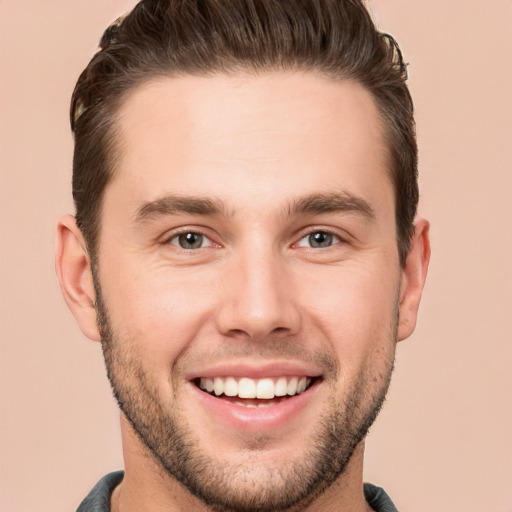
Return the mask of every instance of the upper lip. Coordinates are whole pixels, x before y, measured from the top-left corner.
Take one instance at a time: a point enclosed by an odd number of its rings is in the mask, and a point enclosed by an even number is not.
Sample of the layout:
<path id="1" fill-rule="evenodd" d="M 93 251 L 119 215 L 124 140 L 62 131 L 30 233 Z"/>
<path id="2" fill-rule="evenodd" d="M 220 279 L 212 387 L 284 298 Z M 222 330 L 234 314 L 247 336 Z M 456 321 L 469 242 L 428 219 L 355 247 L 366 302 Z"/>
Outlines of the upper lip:
<path id="1" fill-rule="evenodd" d="M 210 365 L 206 368 L 196 369 L 189 371 L 185 376 L 186 380 L 192 381 L 199 378 L 232 377 L 246 377 L 254 379 L 271 378 L 275 378 L 284 376 L 309 377 L 318 377 L 323 373 L 319 367 L 311 363 L 307 363 L 284 361 L 262 362 L 258 363 L 250 362 L 237 361 L 233 362 L 227 362 Z"/>

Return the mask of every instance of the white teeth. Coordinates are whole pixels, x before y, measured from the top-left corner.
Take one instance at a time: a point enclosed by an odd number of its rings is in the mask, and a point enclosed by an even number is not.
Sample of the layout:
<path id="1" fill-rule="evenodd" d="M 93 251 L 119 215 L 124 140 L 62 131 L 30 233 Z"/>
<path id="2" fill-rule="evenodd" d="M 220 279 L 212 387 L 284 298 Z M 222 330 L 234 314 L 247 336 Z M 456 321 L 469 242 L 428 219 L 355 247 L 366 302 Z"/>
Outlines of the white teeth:
<path id="1" fill-rule="evenodd" d="M 212 392 L 214 389 L 214 383 L 212 379 L 204 379 L 204 384 L 205 388 L 208 392 Z"/>
<path id="2" fill-rule="evenodd" d="M 220 396 L 224 391 L 224 384 L 222 379 L 218 377 L 217 377 L 215 378 L 214 379 L 214 391 L 215 395 Z"/>
<path id="3" fill-rule="evenodd" d="M 232 377 L 228 377 L 224 382 L 224 394 L 227 396 L 237 396 L 238 394 L 238 384 L 236 380 Z"/>
<path id="4" fill-rule="evenodd" d="M 276 404 L 274 403 L 276 402 L 270 401 L 266 402 L 263 402 L 258 404 L 258 407 L 261 408 L 268 407 Z"/>
<path id="5" fill-rule="evenodd" d="M 298 379 L 297 377 L 294 377 L 289 380 L 287 387 L 287 394 L 290 395 L 294 395 L 297 393 Z"/>
<path id="6" fill-rule="evenodd" d="M 224 395 L 229 397 L 233 397 L 237 396 L 245 399 L 261 399 L 270 400 L 276 397 L 291 396 L 303 393 L 310 384 L 312 379 L 307 377 L 288 377 L 253 379 L 244 377 L 238 380 L 233 377 L 217 377 L 213 378 L 200 378 L 199 383 L 199 388 L 217 396 Z M 276 402 L 267 402 L 257 405 L 258 407 L 272 405 Z M 256 406 L 253 404 L 236 402 L 236 403 L 250 407 Z"/>
<path id="7" fill-rule="evenodd" d="M 241 398 L 256 398 L 256 384 L 253 379 L 245 378 L 241 378 L 239 382 L 238 391 L 238 396 Z"/>
<path id="8" fill-rule="evenodd" d="M 257 386 L 257 398 L 265 399 L 269 399 L 274 398 L 275 393 L 274 390 L 274 383 L 271 378 L 266 378 L 258 381 Z"/>
<path id="9" fill-rule="evenodd" d="M 274 392 L 276 397 L 286 396 L 287 394 L 287 381 L 285 377 L 280 377 L 277 381 L 275 385 L 275 390 Z"/>

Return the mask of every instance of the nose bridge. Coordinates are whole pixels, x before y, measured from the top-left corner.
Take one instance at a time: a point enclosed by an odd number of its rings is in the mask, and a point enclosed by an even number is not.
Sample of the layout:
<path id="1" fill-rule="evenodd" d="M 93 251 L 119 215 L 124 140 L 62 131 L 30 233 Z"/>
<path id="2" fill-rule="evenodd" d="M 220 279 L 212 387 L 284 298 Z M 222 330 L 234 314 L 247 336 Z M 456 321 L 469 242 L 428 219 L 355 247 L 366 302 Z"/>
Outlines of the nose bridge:
<path id="1" fill-rule="evenodd" d="M 237 335 L 243 334 L 253 339 L 261 339 L 271 334 L 290 334 L 296 332 L 300 325 L 300 315 L 293 296 L 290 274 L 287 270 L 285 260 L 279 252 L 269 244 L 258 244 L 257 247 L 249 247 L 236 256 L 236 261 L 230 271 L 225 287 L 225 295 L 219 317 L 219 327 L 224 334 Z"/>

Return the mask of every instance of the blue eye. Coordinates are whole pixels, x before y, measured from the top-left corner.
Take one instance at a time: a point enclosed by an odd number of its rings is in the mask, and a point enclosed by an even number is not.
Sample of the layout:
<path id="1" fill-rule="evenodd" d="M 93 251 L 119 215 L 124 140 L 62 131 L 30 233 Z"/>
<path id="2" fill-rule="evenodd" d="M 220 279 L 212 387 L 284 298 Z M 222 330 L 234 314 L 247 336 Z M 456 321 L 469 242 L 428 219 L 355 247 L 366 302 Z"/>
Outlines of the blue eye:
<path id="1" fill-rule="evenodd" d="M 211 245 L 211 243 L 207 237 L 199 233 L 193 232 L 184 232 L 173 237 L 168 241 L 172 244 L 178 246 L 183 249 L 190 250 L 202 248 L 206 246 Z"/>
<path id="2" fill-rule="evenodd" d="M 300 247 L 304 247 L 319 248 L 319 249 L 331 247 L 333 245 L 341 241 L 339 237 L 331 233 L 323 231 L 319 231 L 308 234 L 301 239 L 297 245 Z"/>

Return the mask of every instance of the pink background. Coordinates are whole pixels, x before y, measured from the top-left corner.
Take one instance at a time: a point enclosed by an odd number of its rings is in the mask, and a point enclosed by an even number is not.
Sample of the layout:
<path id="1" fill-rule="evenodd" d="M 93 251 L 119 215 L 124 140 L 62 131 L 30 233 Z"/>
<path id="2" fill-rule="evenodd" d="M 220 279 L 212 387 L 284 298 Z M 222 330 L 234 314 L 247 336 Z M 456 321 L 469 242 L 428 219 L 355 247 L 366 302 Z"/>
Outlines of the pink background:
<path id="1" fill-rule="evenodd" d="M 512 0 L 373 0 L 368 2 L 380 27 L 396 36 L 410 64 L 410 82 L 417 108 L 422 196 L 421 212 L 432 221 L 433 260 L 415 335 L 399 345 L 397 367 L 387 404 L 368 438 L 365 478 L 385 488 L 403 512 L 511 512 L 512 475 L 512 257 L 512 161 L 511 156 Z M 1 280 L 1 337 L 0 512 L 57 512 L 74 510 L 101 474 L 122 467 L 117 409 L 106 380 L 99 345 L 84 339 L 63 302 L 53 268 L 55 226 L 60 214 L 72 211 L 70 180 L 72 141 L 67 119 L 69 99 L 76 78 L 91 56 L 106 25 L 136 2 L 125 0 L 0 0 Z"/>

